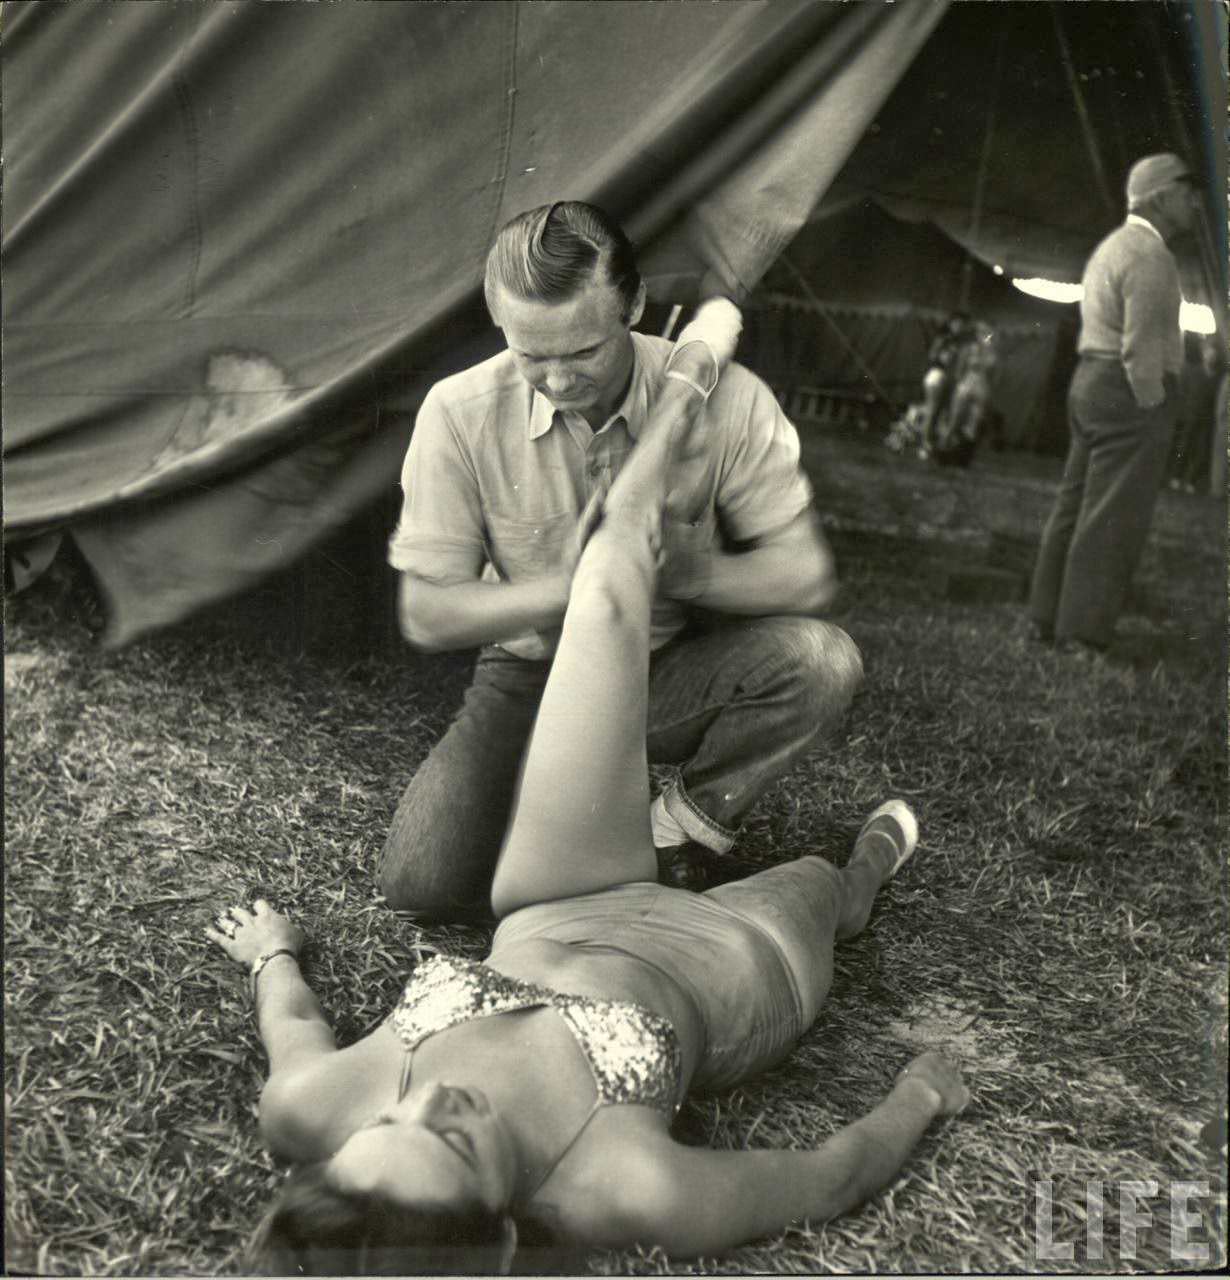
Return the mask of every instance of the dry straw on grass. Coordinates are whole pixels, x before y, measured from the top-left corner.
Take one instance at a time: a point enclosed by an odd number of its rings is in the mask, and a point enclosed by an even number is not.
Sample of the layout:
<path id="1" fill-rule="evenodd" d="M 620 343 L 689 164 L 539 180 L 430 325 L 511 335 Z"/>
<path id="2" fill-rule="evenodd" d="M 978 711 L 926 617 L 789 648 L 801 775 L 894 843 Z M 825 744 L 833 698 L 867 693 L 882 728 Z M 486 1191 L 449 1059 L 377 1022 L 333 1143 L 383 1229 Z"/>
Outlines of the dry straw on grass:
<path id="1" fill-rule="evenodd" d="M 823 1017 L 786 1065 L 730 1094 L 687 1104 L 679 1136 L 721 1147 L 812 1146 L 870 1107 L 920 1047 L 945 1047 L 963 1062 L 975 1098 L 967 1114 L 931 1130 L 897 1182 L 861 1211 L 831 1223 L 804 1224 L 719 1259 L 668 1259 L 653 1251 L 594 1255 L 593 1270 L 608 1274 L 1064 1269 L 1035 1261 L 1034 1182 L 1054 1180 L 1056 1236 L 1079 1241 L 1088 1179 L 1206 1180 L 1214 1263 L 1224 1226 L 1224 1173 L 1200 1127 L 1225 1109 L 1210 1036 L 1214 989 L 1225 973 L 1224 735 L 1217 583 L 1195 585 L 1170 622 L 1128 619 L 1130 663 L 1076 663 L 1025 642 L 1014 608 L 940 606 L 906 555 L 874 564 L 848 556 L 845 623 L 864 651 L 868 678 L 843 741 L 817 751 L 759 807 L 738 848 L 748 867 L 811 850 L 842 858 L 864 813 L 887 794 L 906 794 L 922 817 L 923 845 L 858 940 L 840 950 L 835 984 Z M 298 649 L 282 642 L 295 595 L 282 587 L 118 654 L 97 654 L 73 615 L 82 598 L 34 590 L 11 605 L 7 635 L 6 1204 L 8 1268 L 46 1274 L 218 1274 L 242 1270 L 242 1246 L 280 1176 L 258 1141 L 254 1109 L 264 1064 L 237 974 L 200 937 L 211 915 L 234 900 L 266 895 L 301 918 L 314 939 L 306 970 L 348 1042 L 384 1016 L 411 965 L 438 948 L 482 954 L 482 928 L 422 928 L 383 907 L 372 871 L 399 789 L 447 721 L 468 676 L 465 658 L 423 659 L 371 643 L 361 609 L 341 609 L 326 578 Z M 1154 1205 L 1157 1228 L 1142 1234 L 1137 1266 L 1169 1266 L 1165 1213 Z M 1107 1214 L 1107 1270 L 1116 1270 L 1114 1213 Z M 1098 1269 L 1077 1250 L 1072 1270 Z"/>

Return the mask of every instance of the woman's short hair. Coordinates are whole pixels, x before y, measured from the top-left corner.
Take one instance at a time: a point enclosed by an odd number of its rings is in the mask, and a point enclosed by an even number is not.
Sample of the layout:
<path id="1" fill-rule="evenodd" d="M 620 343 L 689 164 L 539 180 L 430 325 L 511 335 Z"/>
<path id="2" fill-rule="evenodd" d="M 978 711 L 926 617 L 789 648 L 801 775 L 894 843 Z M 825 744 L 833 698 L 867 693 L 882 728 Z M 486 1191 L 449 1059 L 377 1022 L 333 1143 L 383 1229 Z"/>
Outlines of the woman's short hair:
<path id="1" fill-rule="evenodd" d="M 357 1194 L 341 1191 L 328 1180 L 325 1162 L 302 1166 L 292 1172 L 250 1246 L 253 1263 L 265 1274 L 283 1276 L 307 1275 L 364 1276 L 395 1275 L 498 1274 L 507 1237 L 504 1217 L 480 1206 L 464 1209 L 431 1206 L 408 1208 L 377 1194 Z"/>
<path id="2" fill-rule="evenodd" d="M 632 313 L 641 285 L 634 248 L 621 227 L 600 208 L 580 201 L 562 201 L 529 210 L 513 218 L 500 230 L 487 256 L 483 292 L 494 319 L 496 291 L 501 288 L 520 299 L 547 302 L 564 302 L 579 293 L 598 272 L 620 292 L 625 320 Z"/>
<path id="3" fill-rule="evenodd" d="M 546 1223 L 534 1217 L 521 1218 L 509 1234 L 510 1219 L 483 1209 L 455 1210 L 434 1206 L 409 1208 L 377 1195 L 340 1192 L 328 1179 L 325 1162 L 302 1166 L 291 1173 L 248 1248 L 252 1268 L 269 1276 L 322 1275 L 345 1276 L 411 1275 L 575 1275 L 587 1272 L 587 1249 L 557 1239 Z M 516 1250 L 509 1259 L 510 1244 Z"/>

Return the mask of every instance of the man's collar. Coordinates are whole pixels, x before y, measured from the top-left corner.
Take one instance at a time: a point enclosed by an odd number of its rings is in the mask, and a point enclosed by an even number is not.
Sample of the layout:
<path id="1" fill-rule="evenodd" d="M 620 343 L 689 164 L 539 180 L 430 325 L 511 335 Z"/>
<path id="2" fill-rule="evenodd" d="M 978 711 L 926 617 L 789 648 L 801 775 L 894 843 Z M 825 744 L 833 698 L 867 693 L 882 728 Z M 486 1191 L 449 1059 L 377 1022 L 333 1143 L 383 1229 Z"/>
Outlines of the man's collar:
<path id="1" fill-rule="evenodd" d="M 1126 217 L 1126 223 L 1132 225 L 1137 225 L 1145 228 L 1151 232 L 1164 242 L 1165 238 L 1153 223 L 1137 213 L 1129 212 Z"/>
<path id="2" fill-rule="evenodd" d="M 608 419 L 622 417 L 632 438 L 636 440 L 649 409 L 649 390 L 644 364 L 636 344 L 637 334 L 633 333 L 633 365 L 628 388 L 621 403 Z M 527 431 L 529 440 L 536 440 L 550 430 L 558 418 L 562 421 L 563 416 L 544 395 L 530 388 L 531 402 Z"/>
<path id="3" fill-rule="evenodd" d="M 547 398 L 526 384 L 531 398 L 530 411 L 527 426 L 527 435 L 530 440 L 536 440 L 549 431 L 555 420 L 556 411 Z"/>

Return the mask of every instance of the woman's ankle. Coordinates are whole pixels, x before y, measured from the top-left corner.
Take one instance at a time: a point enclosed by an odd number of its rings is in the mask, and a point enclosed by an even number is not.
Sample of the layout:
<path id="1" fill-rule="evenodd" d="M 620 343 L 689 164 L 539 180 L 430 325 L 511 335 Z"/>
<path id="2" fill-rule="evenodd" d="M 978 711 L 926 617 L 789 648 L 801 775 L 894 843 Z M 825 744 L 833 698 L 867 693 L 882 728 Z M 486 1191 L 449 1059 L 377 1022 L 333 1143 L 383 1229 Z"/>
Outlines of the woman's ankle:
<path id="1" fill-rule="evenodd" d="M 852 859 L 842 871 L 842 883 L 843 895 L 841 911 L 836 932 L 837 939 L 845 940 L 858 935 L 865 927 L 870 917 L 877 893 L 883 882 L 874 866 L 865 860 L 857 863 Z"/>

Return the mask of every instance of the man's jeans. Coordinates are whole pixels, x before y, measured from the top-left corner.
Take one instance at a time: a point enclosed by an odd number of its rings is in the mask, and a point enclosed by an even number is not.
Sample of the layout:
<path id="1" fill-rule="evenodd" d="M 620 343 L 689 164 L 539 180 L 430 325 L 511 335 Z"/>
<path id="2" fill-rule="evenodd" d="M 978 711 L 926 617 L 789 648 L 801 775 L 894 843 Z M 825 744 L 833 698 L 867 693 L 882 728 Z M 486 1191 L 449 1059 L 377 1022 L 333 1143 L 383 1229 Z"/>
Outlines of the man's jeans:
<path id="1" fill-rule="evenodd" d="M 862 680 L 862 663 L 855 643 L 834 624 L 807 618 L 774 617 L 733 621 L 688 631 L 651 655 L 647 743 L 649 762 L 682 765 L 680 777 L 665 793 L 666 809 L 693 839 L 718 853 L 728 851 L 744 815 L 814 742 L 837 728 Z M 509 820 L 521 760 L 551 663 L 525 661 L 491 646 L 481 652 L 460 713 L 410 781 L 396 811 L 379 868 L 380 885 L 391 906 L 445 919 L 485 910 L 494 867 Z"/>
<path id="2" fill-rule="evenodd" d="M 1073 379 L 1068 402 L 1071 437 L 1064 473 L 1041 542 L 1031 588 L 1028 615 L 1043 632 L 1053 632 L 1055 640 L 1074 639 L 1098 646 L 1108 645 L 1147 538 L 1156 499 L 1164 478 L 1177 411 L 1177 381 L 1168 376 L 1163 404 L 1148 410 L 1137 407 L 1123 368 L 1117 361 L 1082 358 Z"/>

